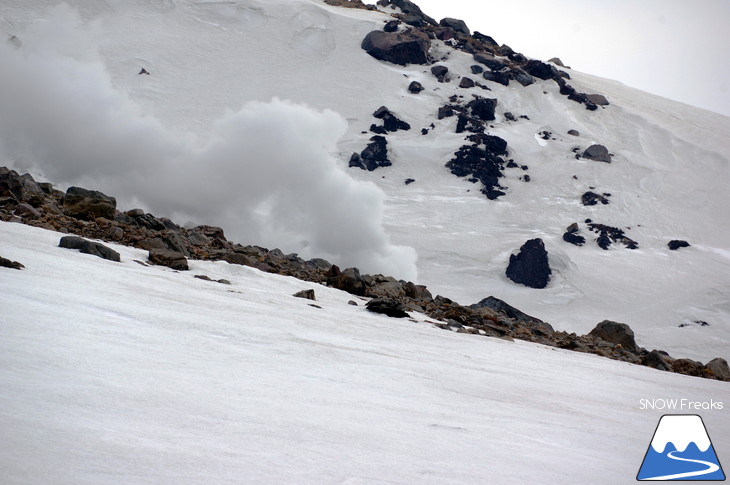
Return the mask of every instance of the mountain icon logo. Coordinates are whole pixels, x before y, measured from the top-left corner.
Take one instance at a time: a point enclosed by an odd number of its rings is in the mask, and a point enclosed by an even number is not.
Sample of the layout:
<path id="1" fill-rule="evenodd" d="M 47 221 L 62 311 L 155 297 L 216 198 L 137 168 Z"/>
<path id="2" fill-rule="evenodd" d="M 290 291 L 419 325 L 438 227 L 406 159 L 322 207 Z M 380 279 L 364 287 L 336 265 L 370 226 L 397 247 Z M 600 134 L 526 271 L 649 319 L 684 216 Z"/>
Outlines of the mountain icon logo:
<path id="1" fill-rule="evenodd" d="M 703 421 L 699 415 L 665 415 L 661 417 L 636 478 L 640 481 L 658 481 L 681 480 L 706 481 L 724 481 L 726 477 L 715 452 Z"/>

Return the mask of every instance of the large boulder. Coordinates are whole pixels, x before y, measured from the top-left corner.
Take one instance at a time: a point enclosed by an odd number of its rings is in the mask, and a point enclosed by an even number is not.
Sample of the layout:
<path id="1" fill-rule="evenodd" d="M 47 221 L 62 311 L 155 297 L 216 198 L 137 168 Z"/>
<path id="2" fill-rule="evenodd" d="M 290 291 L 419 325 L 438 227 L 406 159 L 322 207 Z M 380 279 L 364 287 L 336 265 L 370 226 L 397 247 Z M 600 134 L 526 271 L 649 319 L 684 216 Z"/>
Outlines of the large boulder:
<path id="1" fill-rule="evenodd" d="M 166 249 L 151 249 L 148 258 L 152 264 L 164 266 L 181 271 L 186 271 L 189 269 L 187 260 L 183 254 L 179 252 Z"/>
<path id="2" fill-rule="evenodd" d="M 371 143 L 367 145 L 365 149 L 360 154 L 354 153 L 351 157 L 349 163 L 349 167 L 356 167 L 365 170 L 372 171 L 380 167 L 386 167 L 392 165 L 388 157 L 387 140 L 384 136 L 376 135 L 371 138 Z"/>
<path id="3" fill-rule="evenodd" d="M 366 306 L 367 310 L 376 313 L 384 314 L 390 317 L 399 318 L 407 318 L 410 316 L 406 310 L 406 306 L 396 299 L 382 298 L 376 298 L 367 303 Z"/>
<path id="4" fill-rule="evenodd" d="M 430 40 L 426 34 L 414 29 L 410 29 L 404 32 L 393 32 L 391 33 L 380 30 L 370 32 L 362 42 L 361 47 L 369 54 L 376 59 L 393 63 L 405 66 L 409 64 L 428 64 L 428 54 L 430 47 Z"/>
<path id="5" fill-rule="evenodd" d="M 554 331 L 553 327 L 550 324 L 539 319 L 531 316 L 510 305 L 502 300 L 490 295 L 477 303 L 469 306 L 471 308 L 478 311 L 478 310 L 486 308 L 502 314 L 517 321 L 531 324 L 550 332 Z"/>
<path id="6" fill-rule="evenodd" d="M 600 338 L 605 341 L 614 344 L 620 344 L 626 350 L 630 352 L 635 352 L 639 350 L 635 341 L 634 333 L 630 326 L 624 323 L 620 323 L 607 320 L 603 320 L 588 334 L 592 336 Z"/>
<path id="7" fill-rule="evenodd" d="M 82 253 L 89 254 L 108 260 L 118 262 L 120 261 L 120 255 L 115 251 L 100 243 L 89 241 L 77 236 L 63 236 L 59 243 L 59 247 L 78 250 Z"/>
<path id="8" fill-rule="evenodd" d="M 711 371 L 715 378 L 726 381 L 730 381 L 730 368 L 727 361 L 722 358 L 716 358 L 707 363 L 706 367 Z"/>
<path id="9" fill-rule="evenodd" d="M 357 268 L 348 268 L 341 272 L 336 265 L 333 265 L 328 274 L 327 283 L 330 286 L 358 296 L 364 296 L 368 286 Z"/>
<path id="10" fill-rule="evenodd" d="M 529 60 L 523 67 L 524 71 L 533 76 L 543 80 L 551 79 L 556 77 L 560 77 L 558 72 L 555 67 L 538 60 Z"/>
<path id="11" fill-rule="evenodd" d="M 383 6 L 393 6 L 399 8 L 403 14 L 402 19 L 403 21 L 412 25 L 417 25 L 421 26 L 426 24 L 437 25 L 435 19 L 425 14 L 418 5 L 409 0 L 379 0 L 376 4 Z"/>
<path id="12" fill-rule="evenodd" d="M 63 207 L 67 214 L 80 219 L 94 219 L 99 217 L 103 217 L 110 220 L 114 220 L 116 209 L 116 199 L 106 195 L 98 191 L 89 190 L 78 187 L 69 187 L 65 194 L 63 202 Z"/>
<path id="13" fill-rule="evenodd" d="M 540 238 L 529 240 L 520 248 L 519 254 L 510 256 L 509 262 L 506 272 L 506 276 L 511 280 L 519 284 L 538 289 L 545 288 L 550 281 L 551 269 L 549 265 L 549 258 L 543 242 Z"/>
<path id="14" fill-rule="evenodd" d="M 463 20 L 451 18 L 444 18 L 439 22 L 439 26 L 448 27 L 452 29 L 456 32 L 460 32 L 466 35 L 470 35 L 471 33 L 465 22 Z"/>
<path id="15" fill-rule="evenodd" d="M 605 146 L 599 144 L 595 144 L 588 147 L 583 153 L 581 157 L 596 161 L 611 163 L 611 156 L 608 150 Z"/>

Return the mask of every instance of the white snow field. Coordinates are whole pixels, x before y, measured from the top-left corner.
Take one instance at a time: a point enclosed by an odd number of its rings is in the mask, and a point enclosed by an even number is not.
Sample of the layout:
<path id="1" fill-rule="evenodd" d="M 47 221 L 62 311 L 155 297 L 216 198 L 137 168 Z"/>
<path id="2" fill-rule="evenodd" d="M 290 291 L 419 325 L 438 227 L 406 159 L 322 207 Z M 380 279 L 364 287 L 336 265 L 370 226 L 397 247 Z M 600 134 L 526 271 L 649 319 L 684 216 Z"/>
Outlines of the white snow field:
<path id="1" fill-rule="evenodd" d="M 730 461 L 730 388 L 727 383 L 668 373 L 593 356 L 531 344 L 453 333 L 433 327 L 416 313 L 413 320 L 388 318 L 348 304 L 351 294 L 223 262 L 191 261 L 189 273 L 136 263 L 146 259 L 146 251 L 110 244 L 123 258 L 119 264 L 58 247 L 60 234 L 18 224 L 0 224 L 0 253 L 27 266 L 22 271 L 0 268 L 0 480 L 4 485 L 105 484 L 335 484 L 631 484 L 635 478 L 660 416 L 668 410 L 641 410 L 640 399 L 688 398 L 692 401 L 724 403 L 724 409 L 700 410 L 722 464 Z M 293 292 L 314 287 L 317 302 L 292 297 Z M 231 280 L 227 285 L 192 278 L 196 273 Z"/>
<path id="2" fill-rule="evenodd" d="M 230 239 L 330 259 L 342 267 L 357 265 L 364 272 L 380 272 L 414 280 L 465 305 L 493 295 L 559 328 L 584 334 L 605 318 L 630 324 L 640 345 L 704 361 L 727 354 L 730 337 L 730 230 L 726 209 L 730 201 L 730 118 L 631 89 L 619 83 L 572 71 L 570 83 L 579 91 L 606 95 L 611 104 L 592 113 L 561 95 L 554 81 L 540 81 L 526 88 L 486 82 L 492 91 L 458 89 L 458 77 L 471 74 L 472 57 L 434 40 L 431 54 L 449 67 L 453 82 L 439 84 L 424 65 L 397 66 L 373 59 L 359 47 L 364 36 L 390 18 L 386 13 L 327 6 L 319 0 L 258 0 L 214 1 L 174 0 L 69 0 L 65 9 L 55 0 L 6 0 L 0 4 L 0 31 L 10 39 L 0 50 L 8 66 L 0 76 L 0 90 L 7 105 L 0 116 L 0 156 L 17 170 L 27 170 L 60 186 L 81 185 L 116 195 L 123 210 L 139 206 L 161 216 L 223 226 Z M 498 98 L 497 118 L 489 132 L 508 140 L 511 159 L 528 166 L 531 183 L 522 182 L 520 169 L 506 171 L 507 196 L 489 202 L 470 182 L 452 176 L 444 166 L 464 140 L 454 132 L 455 118 L 436 119 L 437 110 L 453 94 L 476 94 Z M 366 146 L 373 112 L 384 104 L 413 128 L 388 135 L 392 166 L 371 172 L 346 168 L 350 155 Z M 514 284 L 504 274 L 509 255 L 534 236 L 545 241 L 554 275 L 547 289 L 537 290 Z M 634 252 L 616 244 L 605 252 L 592 241 L 597 237 L 580 224 L 588 243 L 578 248 L 560 239 L 567 226 L 587 219 L 621 228 L 640 245 Z M 602 143 L 615 155 L 611 164 L 574 159 L 573 148 Z M 583 206 L 579 196 L 591 189 L 612 194 L 609 205 Z M 673 239 L 686 239 L 692 247 L 669 252 L 667 242 Z M 426 89 L 418 96 L 406 91 L 411 80 L 419 80 Z M 502 115 L 507 111 L 530 118 L 509 122 Z M 555 140 L 542 140 L 536 133 L 550 130 Z M 423 137 L 419 131 L 433 123 L 436 127 Z M 295 103 L 269 103 L 274 96 Z M 578 138 L 566 134 L 569 129 L 580 130 Z"/>

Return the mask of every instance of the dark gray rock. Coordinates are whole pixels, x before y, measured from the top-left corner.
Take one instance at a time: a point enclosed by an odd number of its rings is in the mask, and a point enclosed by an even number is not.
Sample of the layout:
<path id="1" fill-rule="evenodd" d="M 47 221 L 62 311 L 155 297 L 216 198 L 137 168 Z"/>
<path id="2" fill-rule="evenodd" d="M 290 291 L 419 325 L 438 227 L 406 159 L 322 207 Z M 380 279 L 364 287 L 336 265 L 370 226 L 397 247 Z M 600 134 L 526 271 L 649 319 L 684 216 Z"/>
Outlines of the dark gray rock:
<path id="1" fill-rule="evenodd" d="M 400 33 L 390 33 L 382 31 L 373 31 L 368 34 L 362 42 L 361 47 L 369 54 L 376 59 L 404 66 L 410 64 L 428 64 L 428 52 L 430 48 L 430 39 L 423 33 L 413 29 L 407 31 Z"/>
<path id="2" fill-rule="evenodd" d="M 482 121 L 491 121 L 495 120 L 495 111 L 497 104 L 497 99 L 489 98 L 476 98 L 465 105 L 470 111 L 471 115 Z"/>
<path id="3" fill-rule="evenodd" d="M 415 81 L 413 81 L 409 84 L 408 89 L 408 91 L 414 94 L 417 94 L 424 90 L 423 86 L 419 82 Z"/>
<path id="4" fill-rule="evenodd" d="M 368 285 L 360 274 L 358 268 L 348 268 L 341 272 L 336 265 L 333 265 L 329 273 L 328 272 L 327 284 L 332 287 L 339 289 L 358 296 L 365 296 Z"/>
<path id="5" fill-rule="evenodd" d="M 666 352 L 658 350 L 653 350 L 641 358 L 641 364 L 649 367 L 664 371 L 672 371 L 672 362 L 673 360 Z"/>
<path id="6" fill-rule="evenodd" d="M 581 196 L 581 201 L 584 206 L 591 206 L 596 205 L 600 203 L 604 205 L 609 205 L 609 200 L 606 196 L 592 192 L 593 191 L 588 191 Z"/>
<path id="7" fill-rule="evenodd" d="M 575 130 L 576 129 L 572 129 L 567 132 L 570 135 L 574 136 L 578 136 L 580 135 L 579 131 Z"/>
<path id="8" fill-rule="evenodd" d="M 471 33 L 465 22 L 463 20 L 451 18 L 444 18 L 439 22 L 439 26 L 448 27 L 452 29 L 457 32 L 460 32 L 466 35 L 471 35 Z"/>
<path id="9" fill-rule="evenodd" d="M 31 205 L 24 202 L 20 202 L 15 208 L 14 213 L 18 216 L 29 219 L 36 219 L 41 217 L 41 213 Z"/>
<path id="10" fill-rule="evenodd" d="M 313 289 L 307 289 L 298 292 L 293 295 L 294 297 L 306 299 L 314 301 L 316 300 L 315 294 L 315 290 Z"/>
<path id="11" fill-rule="evenodd" d="M 90 241 L 77 236 L 63 236 L 59 243 L 59 247 L 78 250 L 82 253 L 89 254 L 108 260 L 118 262 L 120 261 L 120 255 L 115 251 L 107 247 L 102 244 Z"/>
<path id="12" fill-rule="evenodd" d="M 365 304 L 367 309 L 372 312 L 386 315 L 390 317 L 399 318 L 407 318 L 411 316 L 406 311 L 405 305 L 398 301 L 398 300 L 386 298 L 376 298 Z"/>
<path id="13" fill-rule="evenodd" d="M 530 75 L 518 68 L 514 68 L 509 71 L 509 75 L 524 87 L 534 84 L 534 78 Z"/>
<path id="14" fill-rule="evenodd" d="M 681 240 L 673 240 L 668 243 L 669 250 L 677 250 L 680 248 L 686 247 L 690 247 L 690 245 L 687 241 Z"/>
<path id="15" fill-rule="evenodd" d="M 4 267 L 12 269 L 20 270 L 25 267 L 24 265 L 19 262 L 10 260 L 6 258 L 2 257 L 0 257 L 0 267 Z"/>
<path id="16" fill-rule="evenodd" d="M 605 146 L 599 144 L 595 144 L 588 147 L 583 153 L 581 157 L 596 161 L 611 163 L 611 156 L 608 150 Z"/>
<path id="17" fill-rule="evenodd" d="M 436 77 L 439 82 L 444 82 L 448 81 L 448 74 L 449 70 L 448 67 L 441 65 L 438 65 L 431 67 L 431 73 Z"/>
<path id="18" fill-rule="evenodd" d="M 586 94 L 585 96 L 588 100 L 596 105 L 602 106 L 609 105 L 609 103 L 605 96 L 598 94 Z"/>
<path id="19" fill-rule="evenodd" d="M 79 187 L 69 187 L 64 196 L 63 207 L 67 214 L 80 219 L 94 219 L 99 217 L 103 217 L 110 220 L 114 220 L 116 209 L 116 198 L 108 196 L 98 191 L 84 189 Z"/>
<path id="20" fill-rule="evenodd" d="M 359 154 L 353 154 L 349 162 L 349 166 L 360 168 L 364 170 L 373 171 L 378 168 L 392 165 L 388 157 L 387 144 L 387 139 L 379 135 L 375 135 L 370 139 L 371 143 Z"/>
<path id="21" fill-rule="evenodd" d="M 548 323 L 527 314 L 499 299 L 493 296 L 486 297 L 477 303 L 471 305 L 468 307 L 476 310 L 483 308 L 487 308 L 503 314 L 508 317 L 520 322 L 525 322 L 551 332 L 554 331 L 553 327 Z"/>
<path id="22" fill-rule="evenodd" d="M 389 132 L 395 132 L 399 130 L 404 130 L 406 131 L 411 129 L 411 127 L 408 123 L 403 121 L 398 118 L 385 106 L 382 106 L 372 114 L 375 118 L 383 120 L 383 126 L 379 127 L 371 126 L 371 131 L 377 131 L 373 128 L 382 128 L 382 134 Z"/>
<path id="23" fill-rule="evenodd" d="M 497 59 L 493 56 L 481 53 L 473 54 L 473 59 L 477 62 L 486 66 L 492 71 L 499 71 L 507 67 L 506 63 L 502 61 Z"/>
<path id="24" fill-rule="evenodd" d="M 409 18 L 409 20 L 414 19 L 418 19 L 423 24 L 428 24 L 436 26 L 437 22 L 432 18 L 426 15 L 420 8 L 420 7 L 410 0 L 379 0 L 376 4 L 383 6 L 391 5 L 399 8 L 403 12 L 404 16 Z M 404 22 L 409 23 L 404 19 Z"/>
<path id="25" fill-rule="evenodd" d="M 560 59 L 560 58 L 555 57 L 550 59 L 546 62 L 549 62 L 557 65 L 561 67 L 566 67 Z"/>
<path id="26" fill-rule="evenodd" d="M 545 288 L 550 281 L 551 269 L 549 265 L 549 258 L 543 242 L 540 238 L 529 240 L 520 248 L 519 254 L 510 256 L 509 263 L 506 272 L 506 276 L 511 280 L 519 284 L 538 289 Z"/>
<path id="27" fill-rule="evenodd" d="M 458 87 L 466 89 L 473 88 L 475 85 L 475 81 L 468 77 L 463 77 Z"/>
<path id="28" fill-rule="evenodd" d="M 179 252 L 166 249 L 154 249 L 149 251 L 148 259 L 152 264 L 164 266 L 181 271 L 186 271 L 189 269 L 187 260 L 183 254 Z"/>
<path id="29" fill-rule="evenodd" d="M 473 65 L 470 67 L 472 74 L 480 74 L 484 72 L 484 70 L 481 66 L 477 65 Z"/>
<path id="30" fill-rule="evenodd" d="M 392 33 L 397 31 L 399 26 L 401 22 L 398 20 L 392 20 L 385 23 L 383 30 L 388 33 Z"/>
<path id="31" fill-rule="evenodd" d="M 507 86 L 509 85 L 510 80 L 509 76 L 505 73 L 501 72 L 485 71 L 483 74 L 483 78 L 486 80 L 498 83 Z"/>
<path id="32" fill-rule="evenodd" d="M 555 67 L 538 60 L 529 60 L 523 67 L 524 71 L 531 75 L 540 79 L 545 80 L 551 79 L 556 77 L 560 77 Z"/>
<path id="33" fill-rule="evenodd" d="M 626 350 L 630 352 L 635 352 L 639 350 L 636 344 L 633 330 L 627 324 L 604 320 L 598 324 L 588 335 L 600 338 L 607 342 L 614 344 L 619 344 Z"/>

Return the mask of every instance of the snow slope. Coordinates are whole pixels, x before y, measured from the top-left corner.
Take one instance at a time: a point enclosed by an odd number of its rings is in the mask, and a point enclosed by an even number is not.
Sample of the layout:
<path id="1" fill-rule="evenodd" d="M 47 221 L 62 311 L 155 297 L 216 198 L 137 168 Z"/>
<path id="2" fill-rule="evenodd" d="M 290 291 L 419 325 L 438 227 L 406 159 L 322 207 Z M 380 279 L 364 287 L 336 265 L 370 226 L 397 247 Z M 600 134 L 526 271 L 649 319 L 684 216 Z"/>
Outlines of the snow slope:
<path id="1" fill-rule="evenodd" d="M 348 304 L 351 294 L 227 263 L 191 261 L 190 273 L 137 264 L 146 259 L 146 251 L 109 245 L 122 254 L 121 264 L 57 247 L 60 234 L 18 224 L 0 223 L 0 246 L 3 256 L 24 263 L 25 270 L 0 270 L 0 427 L 2 484 L 318 484 L 440 484 L 511 483 L 632 484 L 662 411 L 640 410 L 640 398 L 689 398 L 694 401 L 730 402 L 727 383 L 668 373 L 593 356 L 530 344 L 453 333 L 434 328 L 416 314 L 414 320 L 391 319 Z M 730 423 L 726 409 L 701 411 L 721 462 L 730 462 Z M 318 309 L 291 294 L 307 287 L 315 287 Z M 195 273 L 231 280 L 230 286 L 192 278 Z"/>
<path id="2" fill-rule="evenodd" d="M 643 93 L 614 82 L 571 71 L 571 84 L 579 91 L 604 93 L 612 104 L 593 113 L 559 95 L 556 84 L 549 80 L 524 88 L 488 83 L 498 101 L 498 117 L 491 132 L 508 140 L 511 158 L 530 167 L 531 183 L 519 181 L 520 171 L 507 172 L 508 195 L 497 201 L 487 201 L 472 184 L 454 177 L 443 167 L 464 140 L 454 133 L 455 119 L 436 120 L 436 110 L 452 94 L 470 95 L 453 83 L 439 85 L 425 66 L 402 67 L 376 61 L 358 47 L 366 32 L 380 27 L 387 14 L 327 6 L 316 0 L 220 1 L 168 0 L 106 1 L 73 0 L 68 3 L 81 14 L 81 28 L 66 28 L 61 54 L 101 64 L 114 89 L 128 97 L 142 114 L 182 139 L 196 138 L 201 145 L 218 136 L 215 123 L 250 100 L 267 101 L 276 96 L 339 113 L 350 124 L 333 152 L 344 168 L 351 153 L 363 149 L 370 135 L 360 133 L 375 121 L 370 114 L 384 104 L 415 128 L 388 136 L 394 166 L 368 173 L 353 169 L 347 172 L 359 181 L 375 182 L 385 194 L 382 223 L 395 248 L 386 259 L 408 245 L 418 253 L 418 282 L 465 305 L 493 295 L 562 329 L 585 334 L 600 320 L 611 319 L 630 324 L 640 345 L 702 360 L 727 355 L 730 327 L 730 228 L 724 221 L 729 196 L 724 186 L 730 178 L 730 118 Z M 9 36 L 59 44 L 48 9 L 58 2 L 9 0 L 0 5 L 0 29 Z M 545 239 L 555 277 L 546 290 L 535 290 L 511 284 L 503 274 L 509 255 L 533 236 Z M 588 219 L 622 228 L 641 245 L 635 252 L 617 246 L 605 252 L 591 243 L 579 249 L 560 240 L 567 225 Z M 121 189 L 119 179 L 101 174 L 84 181 L 118 196 L 123 204 L 143 206 L 161 216 L 172 215 L 171 205 L 142 190 L 145 183 L 131 183 Z M 70 185 L 82 182 L 62 169 L 59 160 L 15 153 L 6 158 L 37 173 L 54 173 L 53 182 Z M 249 243 L 251 224 L 235 224 L 235 214 L 223 214 L 214 204 L 206 223 L 223 225 L 234 240 Z M 436 41 L 431 54 L 444 58 L 454 77 L 470 73 L 471 58 Z M 615 156 L 611 165 L 574 159 L 572 147 L 603 143 Z M 584 207 L 579 196 L 591 187 L 612 194 L 610 206 Z M 309 242 L 295 234 L 273 243 L 286 251 L 307 252 Z M 220 193 L 233 193 L 242 174 L 234 173 L 215 187 Z M 672 239 L 687 239 L 693 247 L 671 253 L 665 244 Z M 412 79 L 422 82 L 426 90 L 416 97 L 405 90 Z M 531 119 L 508 123 L 502 115 L 506 110 Z M 544 141 L 535 135 L 546 129 L 557 139 Z M 419 131 L 433 122 L 436 128 L 424 137 Z M 679 324 L 706 320 L 708 327 Z M 568 129 L 580 130 L 580 137 L 567 136 Z M 403 180 L 410 177 L 417 181 L 405 187 Z M 117 168 L 122 161 L 113 160 L 106 165 Z M 142 67 L 152 73 L 147 76 L 137 74 Z M 58 154 L 51 146 L 42 153 Z M 44 30 L 33 38 L 34 29 Z"/>

